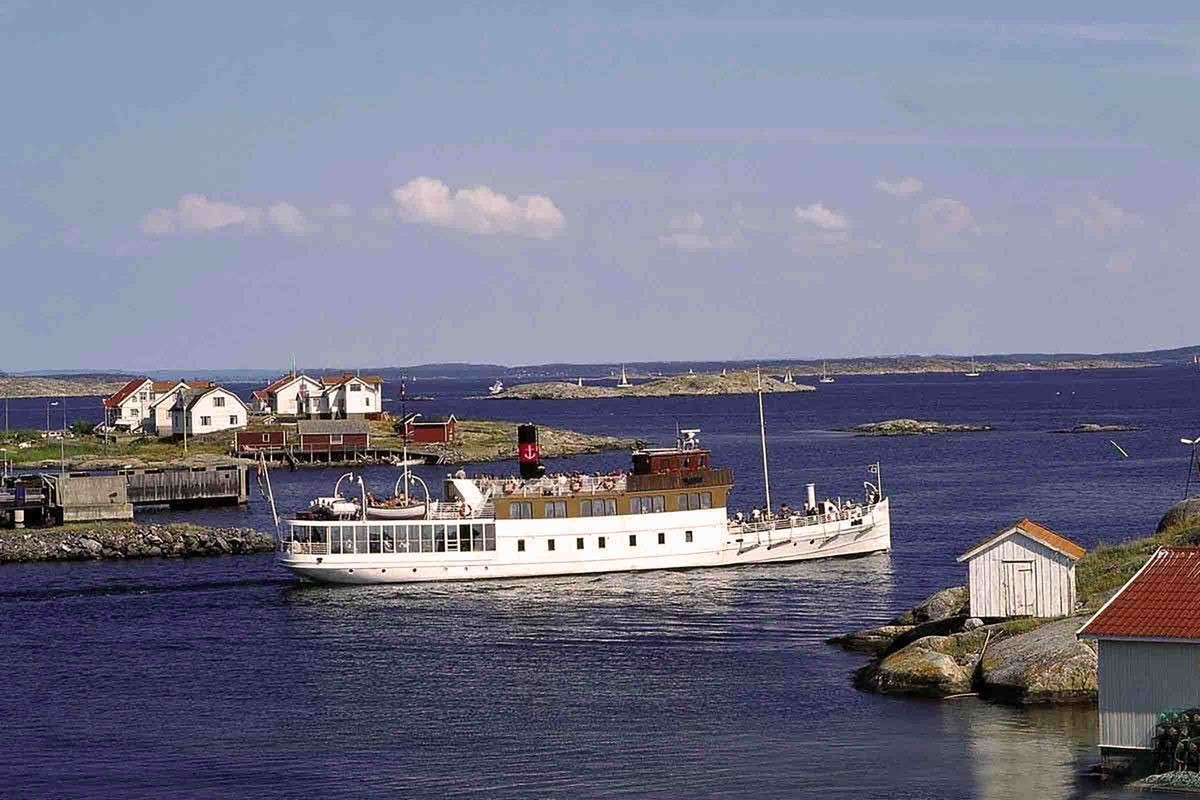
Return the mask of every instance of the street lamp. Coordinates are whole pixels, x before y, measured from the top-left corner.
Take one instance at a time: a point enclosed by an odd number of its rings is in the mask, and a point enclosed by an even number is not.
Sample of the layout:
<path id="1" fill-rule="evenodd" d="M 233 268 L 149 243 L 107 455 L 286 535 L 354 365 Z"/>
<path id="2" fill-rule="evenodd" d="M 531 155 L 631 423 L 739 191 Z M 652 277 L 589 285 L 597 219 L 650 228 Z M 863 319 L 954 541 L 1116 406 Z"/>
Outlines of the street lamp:
<path id="1" fill-rule="evenodd" d="M 1192 474 L 1196 467 L 1197 449 L 1200 445 L 1200 436 L 1192 438 L 1181 438 L 1179 442 L 1191 448 L 1191 455 L 1185 487 L 1184 499 L 1187 499 L 1190 494 L 1190 483 L 1192 478 Z"/>

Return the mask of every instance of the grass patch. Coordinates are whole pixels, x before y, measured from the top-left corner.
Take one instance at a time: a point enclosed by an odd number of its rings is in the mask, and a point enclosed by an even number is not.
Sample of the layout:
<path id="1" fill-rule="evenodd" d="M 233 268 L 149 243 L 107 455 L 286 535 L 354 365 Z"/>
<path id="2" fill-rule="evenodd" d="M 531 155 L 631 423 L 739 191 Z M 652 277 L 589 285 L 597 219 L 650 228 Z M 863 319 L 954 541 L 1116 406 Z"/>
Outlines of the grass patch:
<path id="1" fill-rule="evenodd" d="M 1039 618 L 1029 617 L 1010 620 L 1001 624 L 999 627 L 1005 634 L 1012 635 L 1017 635 L 1034 630 L 1054 620 L 1051 618 Z"/>
<path id="2" fill-rule="evenodd" d="M 7 458 L 17 464 L 38 464 L 42 462 L 58 463 L 63 456 L 69 466 L 94 457 L 118 460 L 123 458 L 136 459 L 147 462 L 169 462 L 196 455 L 228 455 L 233 434 L 228 431 L 188 438 L 188 452 L 184 452 L 182 441 L 144 437 L 117 436 L 106 443 L 103 438 L 90 435 L 66 438 L 65 445 L 54 439 L 46 440 L 40 432 L 19 431 L 0 437 L 0 448 L 8 449 Z M 19 448 L 20 443 L 33 443 L 32 447 Z"/>
<path id="3" fill-rule="evenodd" d="M 1110 592 L 1123 586 L 1159 547 L 1165 546 L 1187 544 L 1188 534 L 1198 529 L 1193 522 L 1180 524 L 1152 536 L 1114 544 L 1101 544 L 1086 553 L 1076 566 L 1077 595 L 1089 609 L 1098 607 Z"/>

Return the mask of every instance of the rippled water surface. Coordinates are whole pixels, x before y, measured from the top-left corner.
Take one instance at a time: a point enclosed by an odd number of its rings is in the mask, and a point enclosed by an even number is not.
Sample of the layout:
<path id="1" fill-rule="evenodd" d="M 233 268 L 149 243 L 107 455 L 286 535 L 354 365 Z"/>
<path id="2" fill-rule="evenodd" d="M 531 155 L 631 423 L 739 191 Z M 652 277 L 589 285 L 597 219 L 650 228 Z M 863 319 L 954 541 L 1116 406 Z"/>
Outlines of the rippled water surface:
<path id="1" fill-rule="evenodd" d="M 767 397 L 773 494 L 796 503 L 811 478 L 822 494 L 859 495 L 865 463 L 881 459 L 893 504 L 894 552 L 885 556 L 774 567 L 397 587 L 300 586 L 265 557 L 0 567 L 0 650 L 4 655 L 3 725 L 0 729 L 0 795 L 148 797 L 440 796 L 527 797 L 1061 797 L 1111 794 L 1077 775 L 1095 757 L 1096 717 L 1091 708 L 1013 709 L 974 701 L 924 702 L 860 694 L 849 685 L 849 673 L 864 660 L 823 644 L 832 633 L 884 620 L 930 592 L 965 578 L 954 558 L 971 540 L 1025 513 L 1087 544 L 1144 532 L 1182 491 L 1188 455 L 1177 439 L 1194 424 L 1195 375 L 1180 370 L 991 375 L 973 382 L 953 376 L 845 378 L 813 395 Z M 440 396 L 428 413 L 447 410 L 665 440 L 679 424 L 700 426 L 716 460 L 737 470 L 736 506 L 759 503 L 761 479 L 753 398 L 524 402 L 461 400 L 483 386 L 430 380 L 418 390 Z M 836 432 L 852 424 L 901 415 L 995 424 L 993 434 L 869 440 Z M 333 485 L 337 470 L 274 474 L 281 505 L 292 509 Z M 143 516 L 271 527 L 263 502 L 244 508 Z M 1138 422 L 1144 430 L 1117 436 L 1064 436 L 1049 431 L 1085 421 Z M 610 469 L 627 457 L 610 454 L 563 461 L 563 468 Z M 14 401 L 12 413 L 37 426 L 46 401 Z M 373 468 L 367 476 L 381 490 L 396 478 L 394 468 Z M 1110 437 L 1131 453 L 1122 459 Z"/>

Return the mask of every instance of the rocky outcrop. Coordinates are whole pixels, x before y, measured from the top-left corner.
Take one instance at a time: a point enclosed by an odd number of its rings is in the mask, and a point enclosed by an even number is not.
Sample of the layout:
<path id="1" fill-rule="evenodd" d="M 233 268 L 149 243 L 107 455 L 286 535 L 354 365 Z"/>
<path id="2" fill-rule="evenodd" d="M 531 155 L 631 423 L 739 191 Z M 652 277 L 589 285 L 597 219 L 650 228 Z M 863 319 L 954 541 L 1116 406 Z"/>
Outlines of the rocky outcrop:
<path id="1" fill-rule="evenodd" d="M 972 691 L 972 677 L 987 635 L 981 628 L 973 631 L 944 636 L 926 636 L 859 670 L 855 675 L 855 684 L 861 688 L 887 694 L 904 694 L 929 697 L 943 697 Z"/>
<path id="2" fill-rule="evenodd" d="M 1055 431 L 1056 433 L 1073 434 L 1096 433 L 1105 433 L 1135 431 L 1140 430 L 1139 426 L 1128 424 L 1111 424 L 1083 423 L 1068 429 L 1062 429 Z"/>
<path id="3" fill-rule="evenodd" d="M 886 651 L 898 637 L 912 630 L 914 626 L 908 625 L 888 625 L 871 628 L 833 637 L 826 641 L 850 651 L 880 654 Z"/>
<path id="4" fill-rule="evenodd" d="M 588 398 L 698 396 L 756 393 L 758 389 L 758 373 L 744 370 L 719 374 L 689 374 L 654 379 L 622 388 L 609 385 L 589 385 L 579 386 L 575 383 L 555 381 L 516 385 L 490 397 L 497 399 L 581 399 Z M 763 374 L 761 387 L 765 393 L 781 393 L 815 391 L 813 386 L 789 383 Z"/>
<path id="5" fill-rule="evenodd" d="M 969 603 L 969 595 L 966 585 L 938 591 L 914 607 L 904 612 L 885 625 L 832 637 L 826 641 L 848 650 L 879 655 L 888 652 L 924 636 L 941 635 L 956 631 L 960 628 Z"/>
<path id="6" fill-rule="evenodd" d="M 172 558 L 271 552 L 274 548 L 273 538 L 261 532 L 244 528 L 211 528 L 189 525 L 99 525 L 23 530 L 0 530 L 0 563 L 160 557 Z"/>
<path id="7" fill-rule="evenodd" d="M 1078 640 L 1074 634 L 1087 620 L 1087 615 L 1053 621 L 1025 633 L 995 638 L 986 651 L 981 666 L 982 687 L 987 694 L 1006 701 L 1027 704 L 1077 702 L 1094 702 L 1097 696 L 1097 655 L 1092 643 Z"/>
<path id="8" fill-rule="evenodd" d="M 1191 498 L 1179 502 L 1170 507 L 1160 520 L 1155 533 L 1162 533 L 1169 529 L 1189 525 L 1200 527 L 1200 498 Z"/>
<path id="9" fill-rule="evenodd" d="M 940 590 L 909 610 L 897 617 L 894 624 L 908 624 L 912 625 L 936 621 L 952 617 L 965 615 L 969 607 L 969 591 L 966 585 Z"/>
<path id="10" fill-rule="evenodd" d="M 990 424 L 957 424 L 901 418 L 863 424 L 854 427 L 849 430 L 861 435 L 874 436 L 894 436 L 923 435 L 943 433 L 979 432 L 994 430 Z"/>

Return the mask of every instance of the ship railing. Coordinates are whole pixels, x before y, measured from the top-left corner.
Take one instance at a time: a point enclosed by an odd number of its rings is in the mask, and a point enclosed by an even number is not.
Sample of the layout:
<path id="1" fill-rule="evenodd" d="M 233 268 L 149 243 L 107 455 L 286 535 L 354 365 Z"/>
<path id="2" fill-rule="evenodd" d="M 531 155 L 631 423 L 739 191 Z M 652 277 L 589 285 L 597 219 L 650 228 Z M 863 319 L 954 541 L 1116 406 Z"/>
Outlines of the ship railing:
<path id="1" fill-rule="evenodd" d="M 282 535 L 277 541 L 277 550 L 282 553 L 309 555 L 327 555 L 329 551 L 328 541 L 301 541 Z"/>
<path id="2" fill-rule="evenodd" d="M 490 491 L 495 496 L 524 497 L 547 496 L 560 496 L 616 492 L 626 491 L 627 475 L 621 475 L 610 475 L 548 476 L 540 478 L 524 480 L 515 478 L 505 479 L 488 478 L 476 479 L 476 484 L 483 493 Z"/>
<path id="3" fill-rule="evenodd" d="M 793 514 L 786 517 L 776 516 L 756 521 L 747 520 L 740 523 L 732 521 L 730 527 L 742 533 L 762 533 L 771 531 L 796 529 L 832 523 L 865 519 L 873 513 L 877 504 L 867 506 L 852 506 L 836 512 L 814 515 Z"/>
<path id="4" fill-rule="evenodd" d="M 495 518 L 495 503 L 486 503 L 476 509 L 474 513 L 470 513 L 459 503 L 448 503 L 434 502 L 423 519 L 440 520 L 456 520 L 482 518 Z"/>

